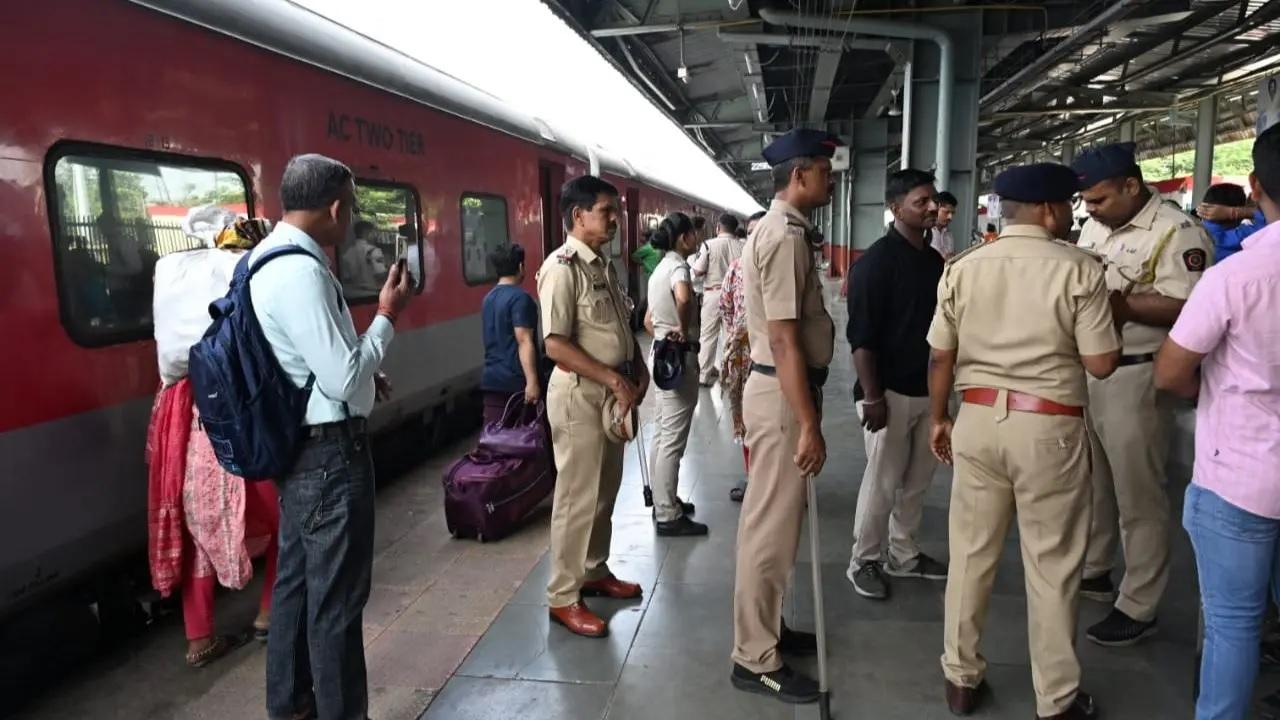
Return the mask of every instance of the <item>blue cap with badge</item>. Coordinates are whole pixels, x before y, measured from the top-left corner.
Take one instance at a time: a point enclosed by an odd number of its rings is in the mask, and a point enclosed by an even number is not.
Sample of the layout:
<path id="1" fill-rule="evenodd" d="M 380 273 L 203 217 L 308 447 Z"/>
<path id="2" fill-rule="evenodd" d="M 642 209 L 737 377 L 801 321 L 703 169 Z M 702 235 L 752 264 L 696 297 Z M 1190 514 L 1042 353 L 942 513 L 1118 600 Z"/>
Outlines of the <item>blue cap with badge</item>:
<path id="1" fill-rule="evenodd" d="M 762 153 L 765 160 L 774 167 L 798 157 L 819 157 L 832 158 L 835 148 L 844 144 L 837 136 L 824 131 L 801 128 L 796 128 L 777 138 L 765 148 Z"/>
<path id="2" fill-rule="evenodd" d="M 1000 173 L 994 180 L 993 191 L 1003 199 L 1032 203 L 1069 201 L 1080 188 L 1076 172 L 1067 166 L 1055 163 L 1037 163 L 1011 167 Z"/>
<path id="3" fill-rule="evenodd" d="M 1135 156 L 1136 143 L 1124 142 L 1089 149 L 1080 153 L 1071 166 L 1077 175 L 1081 189 L 1087 189 L 1105 180 L 1130 176 L 1138 166 Z"/>

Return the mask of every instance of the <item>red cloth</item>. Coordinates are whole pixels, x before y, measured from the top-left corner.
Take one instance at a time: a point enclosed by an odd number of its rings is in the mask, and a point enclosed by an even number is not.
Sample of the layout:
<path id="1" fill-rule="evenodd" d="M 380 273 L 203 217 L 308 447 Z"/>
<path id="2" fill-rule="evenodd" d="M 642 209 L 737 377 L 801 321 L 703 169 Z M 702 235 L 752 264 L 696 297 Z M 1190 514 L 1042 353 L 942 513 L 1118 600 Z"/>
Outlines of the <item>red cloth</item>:
<path id="1" fill-rule="evenodd" d="M 149 468 L 148 505 L 148 555 L 153 587 L 166 598 L 181 584 L 183 553 L 183 489 L 187 450 L 191 427 L 193 398 L 189 380 L 185 379 L 158 392 L 153 407 L 146 445 L 146 458 Z"/>

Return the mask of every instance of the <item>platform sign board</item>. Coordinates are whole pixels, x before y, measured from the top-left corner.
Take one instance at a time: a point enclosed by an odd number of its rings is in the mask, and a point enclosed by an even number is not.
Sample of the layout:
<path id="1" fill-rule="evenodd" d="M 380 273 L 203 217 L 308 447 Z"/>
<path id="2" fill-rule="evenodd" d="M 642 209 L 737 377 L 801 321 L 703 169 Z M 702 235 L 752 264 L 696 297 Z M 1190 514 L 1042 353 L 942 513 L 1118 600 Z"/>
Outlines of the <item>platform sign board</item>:
<path id="1" fill-rule="evenodd" d="M 1260 134 L 1280 121 L 1280 75 L 1273 75 L 1263 79 L 1260 83 L 1257 104 L 1256 134 Z"/>

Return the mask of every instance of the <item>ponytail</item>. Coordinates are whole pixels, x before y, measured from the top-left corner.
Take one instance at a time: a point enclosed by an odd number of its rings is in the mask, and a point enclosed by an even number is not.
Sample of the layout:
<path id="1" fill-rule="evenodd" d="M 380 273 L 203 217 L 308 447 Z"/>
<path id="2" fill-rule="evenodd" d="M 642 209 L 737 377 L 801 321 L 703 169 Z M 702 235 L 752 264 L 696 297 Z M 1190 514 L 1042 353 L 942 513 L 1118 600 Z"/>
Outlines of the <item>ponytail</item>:
<path id="1" fill-rule="evenodd" d="M 654 231 L 650 239 L 650 243 L 654 248 L 664 252 L 674 250 L 678 238 L 693 230 L 693 223 L 686 214 L 679 212 L 673 212 L 666 216 Z"/>

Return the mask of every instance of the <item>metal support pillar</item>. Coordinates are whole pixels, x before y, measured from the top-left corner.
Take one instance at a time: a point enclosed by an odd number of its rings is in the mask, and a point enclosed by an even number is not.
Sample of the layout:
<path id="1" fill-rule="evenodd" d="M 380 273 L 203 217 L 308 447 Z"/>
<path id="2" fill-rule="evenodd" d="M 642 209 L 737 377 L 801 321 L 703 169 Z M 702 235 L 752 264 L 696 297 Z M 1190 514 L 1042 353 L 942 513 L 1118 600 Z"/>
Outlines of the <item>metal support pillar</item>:
<path id="1" fill-rule="evenodd" d="M 983 37 L 983 14 L 977 12 L 937 15 L 929 18 L 927 22 L 946 32 L 953 41 L 955 88 L 951 98 L 952 108 L 950 127 L 950 178 L 938 177 L 938 188 L 951 191 L 960 200 L 952 226 L 958 251 L 968 246 L 975 220 L 977 191 L 976 165 L 981 64 L 981 41 Z M 928 170 L 928 159 L 934 158 L 938 132 L 936 121 L 939 96 L 940 53 L 936 43 L 918 40 L 913 42 L 910 90 L 908 89 L 910 122 L 904 125 L 903 145 L 908 147 L 913 166 Z M 863 200 L 860 196 L 856 201 L 860 207 Z"/>
<path id="2" fill-rule="evenodd" d="M 1132 142 L 1136 141 L 1136 122 L 1132 120 L 1119 123 L 1119 142 Z"/>
<path id="3" fill-rule="evenodd" d="M 1193 180 L 1193 201 L 1196 205 L 1201 201 L 1212 182 L 1217 121 L 1217 97 L 1207 97 L 1199 103 L 1197 117 L 1197 128 Z"/>
<path id="4" fill-rule="evenodd" d="M 1076 154 L 1076 146 L 1075 142 L 1071 140 L 1066 140 L 1062 146 L 1060 162 L 1065 165 L 1070 166 L 1074 161 Z"/>

